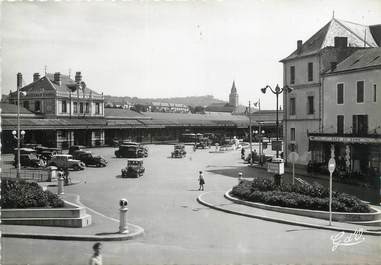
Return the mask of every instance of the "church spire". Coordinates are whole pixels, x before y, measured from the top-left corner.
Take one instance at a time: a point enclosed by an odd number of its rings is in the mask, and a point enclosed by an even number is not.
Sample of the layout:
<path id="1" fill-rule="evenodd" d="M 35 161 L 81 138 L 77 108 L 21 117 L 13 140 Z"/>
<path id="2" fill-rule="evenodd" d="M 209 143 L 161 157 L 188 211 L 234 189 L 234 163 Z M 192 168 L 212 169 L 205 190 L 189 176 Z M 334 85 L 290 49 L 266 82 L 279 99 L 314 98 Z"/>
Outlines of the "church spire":
<path id="1" fill-rule="evenodd" d="M 233 80 L 232 88 L 231 89 L 231 93 L 237 93 L 236 87 L 235 84 L 235 80 Z"/>

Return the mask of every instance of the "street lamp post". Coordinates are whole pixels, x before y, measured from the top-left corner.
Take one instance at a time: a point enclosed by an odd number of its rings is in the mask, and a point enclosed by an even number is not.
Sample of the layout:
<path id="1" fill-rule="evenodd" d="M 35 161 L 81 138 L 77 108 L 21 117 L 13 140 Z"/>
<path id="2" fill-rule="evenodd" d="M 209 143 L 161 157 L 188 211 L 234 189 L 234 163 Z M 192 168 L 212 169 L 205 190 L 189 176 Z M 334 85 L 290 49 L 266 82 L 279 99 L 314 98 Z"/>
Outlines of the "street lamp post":
<path id="1" fill-rule="evenodd" d="M 266 94 L 266 89 L 269 88 L 272 93 L 276 95 L 276 139 L 277 143 L 278 146 L 279 139 L 279 116 L 278 118 L 279 107 L 278 98 L 281 93 L 286 92 L 291 92 L 292 90 L 293 89 L 286 85 L 285 87 L 281 88 L 277 84 L 274 91 L 274 89 L 273 89 L 268 85 L 261 89 L 262 93 Z M 276 157 L 279 158 L 279 149 L 277 145 L 276 151 Z"/>
<path id="2" fill-rule="evenodd" d="M 273 160 L 272 166 L 275 166 L 275 170 L 274 168 L 268 168 L 268 172 L 272 172 L 275 173 L 274 178 L 274 182 L 277 186 L 281 185 L 281 176 L 284 172 L 284 168 L 283 159 L 279 159 L 279 128 L 279 116 L 278 118 L 279 106 L 279 102 L 278 98 L 281 93 L 285 92 L 285 93 L 293 91 L 291 90 L 293 89 L 286 85 L 285 87 L 281 88 L 277 84 L 275 88 L 276 89 L 273 89 L 268 85 L 261 89 L 262 93 L 266 94 L 266 89 L 269 88 L 272 93 L 276 95 L 276 144 L 277 142 L 276 151 L 276 158 L 277 159 Z"/>
<path id="3" fill-rule="evenodd" d="M 17 89 L 17 133 L 16 131 L 12 131 L 13 138 L 14 137 L 17 141 L 17 178 L 20 178 L 20 170 L 21 166 L 20 159 L 20 142 L 21 140 L 24 136 L 25 135 L 25 131 L 21 131 L 20 133 L 20 95 L 21 93 L 24 97 L 26 94 L 26 92 L 20 91 L 19 90 L 19 86 Z"/>
<path id="4" fill-rule="evenodd" d="M 249 101 L 248 116 L 249 114 L 249 134 L 250 150 L 250 154 L 249 156 L 250 160 L 250 164 L 251 168 L 253 165 L 252 148 L 252 131 L 251 114 L 251 101 Z"/>

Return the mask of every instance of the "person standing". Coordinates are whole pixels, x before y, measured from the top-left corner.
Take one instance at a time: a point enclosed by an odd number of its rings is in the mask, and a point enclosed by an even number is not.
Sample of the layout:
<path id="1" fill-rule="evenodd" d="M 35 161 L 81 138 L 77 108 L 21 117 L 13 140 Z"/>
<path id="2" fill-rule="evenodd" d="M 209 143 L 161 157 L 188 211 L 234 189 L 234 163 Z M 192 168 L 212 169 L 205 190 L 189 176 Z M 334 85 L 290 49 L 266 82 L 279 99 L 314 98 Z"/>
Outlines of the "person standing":
<path id="1" fill-rule="evenodd" d="M 198 178 L 199 182 L 199 190 L 202 190 L 203 192 L 204 188 L 205 181 L 204 179 L 203 172 L 201 171 L 199 171 L 199 180 Z"/>
<path id="2" fill-rule="evenodd" d="M 102 244 L 99 242 L 98 242 L 93 245 L 94 254 L 90 259 L 89 265 L 102 265 L 103 263 L 102 259 L 102 255 L 100 253 L 101 248 Z"/>

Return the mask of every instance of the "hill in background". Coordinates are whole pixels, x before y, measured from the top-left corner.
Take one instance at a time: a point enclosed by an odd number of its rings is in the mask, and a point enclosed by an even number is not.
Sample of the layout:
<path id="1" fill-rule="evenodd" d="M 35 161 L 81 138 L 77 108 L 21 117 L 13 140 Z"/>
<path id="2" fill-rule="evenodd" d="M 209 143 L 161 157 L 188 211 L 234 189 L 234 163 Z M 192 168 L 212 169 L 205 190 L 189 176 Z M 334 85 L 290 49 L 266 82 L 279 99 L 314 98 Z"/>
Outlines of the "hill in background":
<path id="1" fill-rule="evenodd" d="M 137 104 L 149 104 L 153 102 L 173 103 L 182 104 L 193 107 L 200 106 L 207 106 L 213 103 L 226 103 L 225 101 L 215 98 L 211 95 L 199 96 L 179 97 L 167 98 L 148 98 L 126 97 L 120 97 L 105 95 L 104 98 L 106 103 L 122 104 L 126 102 Z"/>

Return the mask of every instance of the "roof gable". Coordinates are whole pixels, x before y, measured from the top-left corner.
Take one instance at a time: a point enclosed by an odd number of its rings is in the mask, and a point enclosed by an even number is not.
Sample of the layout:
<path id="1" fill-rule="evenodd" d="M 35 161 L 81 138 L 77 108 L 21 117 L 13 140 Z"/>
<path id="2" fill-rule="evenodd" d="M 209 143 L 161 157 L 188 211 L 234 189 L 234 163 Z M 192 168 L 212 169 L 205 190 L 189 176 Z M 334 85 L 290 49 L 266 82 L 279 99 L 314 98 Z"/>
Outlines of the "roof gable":
<path id="1" fill-rule="evenodd" d="M 315 54 L 325 47 L 334 47 L 335 41 L 334 42 L 335 37 L 347 37 L 348 42 L 348 47 L 378 47 L 377 43 L 373 37 L 374 30 L 371 31 L 369 26 L 335 19 L 336 18 L 332 18 L 332 20 L 325 25 L 316 33 L 304 43 L 303 43 L 300 51 L 296 50 L 287 57 L 280 61 L 284 61 L 296 58 L 302 56 L 306 56 Z"/>

